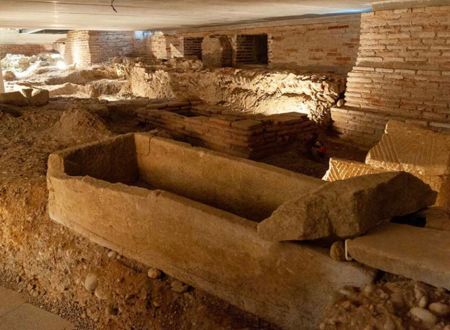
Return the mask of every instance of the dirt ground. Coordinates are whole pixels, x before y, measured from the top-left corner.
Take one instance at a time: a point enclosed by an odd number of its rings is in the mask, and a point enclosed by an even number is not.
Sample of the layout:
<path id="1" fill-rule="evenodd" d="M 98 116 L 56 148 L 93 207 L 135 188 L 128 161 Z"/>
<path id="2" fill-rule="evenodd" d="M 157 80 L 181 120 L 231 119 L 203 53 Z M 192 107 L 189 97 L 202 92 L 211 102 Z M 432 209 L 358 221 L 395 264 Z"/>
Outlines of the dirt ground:
<path id="1" fill-rule="evenodd" d="M 128 105 L 118 106 L 114 102 L 100 101 L 96 98 L 91 99 L 54 97 L 45 107 L 16 107 L 0 106 L 0 285 L 22 292 L 28 297 L 29 301 L 71 321 L 80 329 L 277 329 L 268 323 L 200 290 L 180 285 L 176 280 L 165 275 L 155 279 L 148 277 L 148 267 L 125 258 L 112 251 L 92 243 L 50 220 L 47 211 L 46 165 L 49 153 L 74 145 L 132 131 L 148 131 L 154 128 L 139 121 L 133 110 L 146 99 L 128 99 Z M 425 324 L 409 313 L 411 307 L 439 303 L 450 306 L 450 293 L 406 279 L 384 275 L 372 286 L 365 288 L 344 288 L 336 294 L 336 303 L 330 307 L 326 318 L 321 325 L 320 329 L 420 329 Z M 328 167 L 327 157 L 320 160 L 294 145 L 291 150 L 259 160 L 267 163 L 311 176 L 322 177 Z M 329 156 L 362 161 L 367 152 L 323 135 L 321 139 Z M 436 319 L 434 329 L 450 330 L 450 313 Z M 96 288 L 88 291 L 85 281 L 87 277 L 96 279 Z M 75 74 L 69 78 L 77 82 L 83 79 L 83 74 Z"/>
<path id="2" fill-rule="evenodd" d="M 92 243 L 50 220 L 47 214 L 46 161 L 51 152 L 76 144 L 128 131 L 137 131 L 151 129 L 140 125 L 132 116 L 110 114 L 104 104 L 91 100 L 59 99 L 42 108 L 1 108 L 0 117 L 0 285 L 26 293 L 31 301 L 73 322 L 81 329 L 275 329 L 271 325 L 199 290 L 188 288 L 186 292 L 178 293 L 171 289 L 172 278 L 164 275 L 158 279 L 150 279 L 147 275 L 147 268 Z M 86 276 L 92 273 L 98 278 L 98 286 L 94 293 L 87 291 L 84 285 Z M 122 125 L 117 125 L 118 117 L 122 117 Z"/>

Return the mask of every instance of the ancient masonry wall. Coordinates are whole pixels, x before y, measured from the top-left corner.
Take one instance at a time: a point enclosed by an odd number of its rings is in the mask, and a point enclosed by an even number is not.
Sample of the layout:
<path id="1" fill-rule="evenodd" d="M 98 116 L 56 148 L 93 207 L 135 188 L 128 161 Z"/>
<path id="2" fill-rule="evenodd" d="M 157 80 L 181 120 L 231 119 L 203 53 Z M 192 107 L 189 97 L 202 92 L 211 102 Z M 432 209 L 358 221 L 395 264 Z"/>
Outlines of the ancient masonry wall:
<path id="1" fill-rule="evenodd" d="M 43 52 L 47 52 L 52 50 L 53 49 L 52 45 L 32 44 L 0 44 L 0 59 L 4 57 L 5 55 L 9 53 L 14 54 L 22 54 L 28 56 L 36 55 Z"/>
<path id="2" fill-rule="evenodd" d="M 122 31 L 118 32 L 114 31 L 70 31 L 67 36 L 65 48 L 65 61 L 69 64 L 75 64 L 80 67 L 90 66 L 89 65 L 106 61 L 115 56 L 122 56 L 131 55 L 134 53 L 135 45 L 134 33 L 131 31 Z"/>
<path id="3" fill-rule="evenodd" d="M 335 108 L 331 111 L 335 127 L 343 138 L 368 146 L 372 145 L 379 139 L 388 120 L 393 119 L 420 124 L 438 131 L 450 131 L 450 6 L 433 7 L 377 11 L 361 15 L 361 38 L 357 64 L 348 75 L 346 96 L 346 105 L 342 108 Z"/>
<path id="4" fill-rule="evenodd" d="M 153 59 L 164 59 L 179 58 L 184 56 L 184 48 L 183 37 L 175 35 L 171 35 L 160 32 L 156 32 L 147 39 L 146 48 L 147 56 Z"/>
<path id="5" fill-rule="evenodd" d="M 323 18 L 280 21 L 249 25 L 244 26 L 240 25 L 196 30 L 179 30 L 169 34 L 158 33 L 149 38 L 149 52 L 157 58 L 183 57 L 183 42 L 184 38 L 216 36 L 228 36 L 233 47 L 233 63 L 236 63 L 236 40 L 238 35 L 247 34 L 268 34 L 268 62 L 270 68 L 297 69 L 312 71 L 331 71 L 347 73 L 355 64 L 359 42 L 360 20 L 360 15 L 344 15 Z"/>
<path id="6" fill-rule="evenodd" d="M 91 62 L 91 58 L 89 46 L 89 31 L 69 31 L 67 35 L 64 58 L 67 64 L 75 64 L 81 67 L 88 66 Z"/>
<path id="7" fill-rule="evenodd" d="M 304 143 L 310 140 L 317 132 L 317 126 L 303 114 L 294 113 L 278 114 L 269 116 L 257 115 L 240 116 L 236 115 L 225 115 L 218 113 L 209 113 L 196 109 L 196 103 L 179 101 L 166 104 L 152 104 L 144 110 L 139 112 L 140 119 L 154 126 L 165 129 L 175 137 L 179 137 L 192 144 L 240 157 L 256 159 L 282 151 L 293 143 Z"/>

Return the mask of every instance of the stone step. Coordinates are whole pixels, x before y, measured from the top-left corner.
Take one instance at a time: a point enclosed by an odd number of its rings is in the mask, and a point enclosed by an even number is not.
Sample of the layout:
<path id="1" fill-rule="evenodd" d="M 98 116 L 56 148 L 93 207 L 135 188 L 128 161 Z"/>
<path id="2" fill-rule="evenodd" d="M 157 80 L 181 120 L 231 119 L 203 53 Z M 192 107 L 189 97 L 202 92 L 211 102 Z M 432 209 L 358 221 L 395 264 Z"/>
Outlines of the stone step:
<path id="1" fill-rule="evenodd" d="M 434 286 L 450 289 L 450 237 L 446 231 L 415 227 L 406 225 L 394 224 L 387 224 L 366 235 L 347 241 L 347 247 L 349 255 L 358 262 L 377 269 L 427 283 Z"/>

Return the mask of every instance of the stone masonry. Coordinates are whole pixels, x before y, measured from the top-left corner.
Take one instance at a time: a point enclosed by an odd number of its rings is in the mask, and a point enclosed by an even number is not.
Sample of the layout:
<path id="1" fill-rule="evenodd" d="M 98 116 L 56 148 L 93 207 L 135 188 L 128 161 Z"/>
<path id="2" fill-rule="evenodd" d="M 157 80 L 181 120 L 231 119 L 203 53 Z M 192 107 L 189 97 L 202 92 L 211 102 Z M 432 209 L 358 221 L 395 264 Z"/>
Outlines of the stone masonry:
<path id="1" fill-rule="evenodd" d="M 260 115 L 226 115 L 218 113 L 209 113 L 191 108 L 191 102 L 172 102 L 167 104 L 152 104 L 145 109 L 139 111 L 140 118 L 147 123 L 166 130 L 175 136 L 186 140 L 195 145 L 207 147 L 210 149 L 245 158 L 257 159 L 283 150 L 294 143 L 304 143 L 312 138 L 317 130 L 316 126 L 305 114 L 289 113 L 268 116 Z"/>

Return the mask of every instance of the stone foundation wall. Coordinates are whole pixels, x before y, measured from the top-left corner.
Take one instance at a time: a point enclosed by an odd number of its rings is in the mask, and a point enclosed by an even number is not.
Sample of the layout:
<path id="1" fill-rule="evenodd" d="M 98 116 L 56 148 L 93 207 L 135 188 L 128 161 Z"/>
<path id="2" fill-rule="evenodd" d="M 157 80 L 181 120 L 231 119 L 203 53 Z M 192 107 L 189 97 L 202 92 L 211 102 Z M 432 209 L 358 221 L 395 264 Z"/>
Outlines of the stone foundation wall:
<path id="1" fill-rule="evenodd" d="M 280 21 L 253 24 L 244 26 L 240 25 L 193 30 L 180 30 L 174 31 L 176 36 L 165 36 L 161 33 L 150 37 L 149 42 L 152 46 L 150 52 L 158 58 L 167 58 L 167 48 L 175 48 L 180 52 L 179 56 L 183 56 L 183 48 L 181 44 L 183 38 L 215 36 L 223 35 L 229 38 L 234 50 L 234 64 L 236 59 L 236 39 L 238 35 L 247 34 L 268 34 L 268 58 L 269 66 L 273 68 L 283 68 L 318 72 L 323 71 L 348 72 L 355 63 L 359 43 L 360 15 L 343 15 L 322 18 Z"/>
<path id="2" fill-rule="evenodd" d="M 378 11 L 362 15 L 361 28 L 361 43 L 356 66 L 348 75 L 345 109 L 336 109 L 331 112 L 337 128 L 344 138 L 369 145 L 378 140 L 388 119 L 394 118 L 398 120 L 414 122 L 441 131 L 450 131 L 450 49 L 450 6 L 416 8 Z"/>
<path id="3" fill-rule="evenodd" d="M 173 135 L 182 138 L 197 146 L 202 146 L 214 150 L 245 158 L 256 159 L 282 151 L 293 143 L 309 141 L 317 131 L 316 125 L 303 114 L 291 113 L 268 116 L 259 115 L 237 116 L 239 115 L 209 114 L 199 111 L 188 102 L 164 104 L 154 104 L 150 108 L 139 113 L 141 120 L 158 127 L 165 129 Z"/>
<path id="4" fill-rule="evenodd" d="M 4 57 L 5 55 L 9 53 L 14 54 L 20 54 L 28 56 L 36 55 L 43 52 L 48 52 L 53 50 L 53 49 L 52 45 L 30 44 L 0 44 L 0 59 Z"/>

